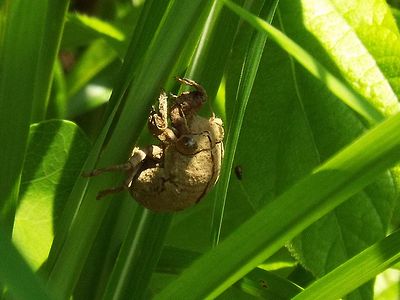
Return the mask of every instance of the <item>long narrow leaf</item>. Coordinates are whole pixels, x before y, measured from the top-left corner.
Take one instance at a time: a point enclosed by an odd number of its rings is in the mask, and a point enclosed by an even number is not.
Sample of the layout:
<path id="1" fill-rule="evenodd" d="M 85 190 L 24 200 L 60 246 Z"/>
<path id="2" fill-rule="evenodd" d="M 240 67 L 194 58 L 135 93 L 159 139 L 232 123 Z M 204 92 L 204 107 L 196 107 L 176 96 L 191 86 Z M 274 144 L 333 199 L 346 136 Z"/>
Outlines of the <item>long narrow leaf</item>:
<path id="1" fill-rule="evenodd" d="M 39 47 L 37 50 L 39 51 L 38 63 L 36 70 L 35 82 L 32 83 L 35 85 L 35 90 L 33 102 L 32 118 L 31 122 L 37 122 L 43 120 L 46 116 L 48 101 L 50 93 L 50 89 L 52 84 L 54 63 L 56 59 L 61 41 L 62 34 L 64 26 L 66 12 L 69 4 L 69 0 L 53 1 L 46 0 L 46 7 L 44 11 L 41 11 L 39 7 L 33 6 L 32 8 L 35 13 L 29 12 L 32 15 L 39 15 L 39 12 L 44 13 L 43 18 L 37 26 L 42 30 L 42 35 Z"/>
<path id="2" fill-rule="evenodd" d="M 156 217 L 152 212 L 142 209 L 138 209 L 133 223 L 131 226 L 126 239 L 122 247 L 111 277 L 103 299 L 112 299 L 116 300 L 123 299 L 144 299 L 147 291 L 147 286 L 154 269 L 158 261 L 169 224 L 172 219 L 172 215 L 166 214 Z M 151 239 L 147 234 L 151 229 L 153 234 Z M 140 249 L 146 249 L 145 253 Z"/>
<path id="3" fill-rule="evenodd" d="M 234 105 L 234 110 L 229 125 L 229 129 L 226 141 L 226 152 L 221 174 L 221 180 L 217 190 L 214 210 L 212 230 L 212 239 L 215 246 L 219 242 L 226 197 L 234 158 L 239 137 L 247 105 L 257 72 L 258 68 L 267 38 L 266 34 L 262 32 L 258 32 L 253 35 L 242 69 L 241 76 L 237 93 L 237 98 Z M 272 22 L 275 11 L 279 1 L 274 1 L 270 4 L 266 4 L 261 13 L 266 18 L 268 22 Z"/>
<path id="4" fill-rule="evenodd" d="M 0 201 L 1 217 L 8 220 L 5 222 L 9 225 L 13 223 L 13 207 L 17 198 L 20 176 L 27 140 L 32 111 L 34 111 L 34 117 L 43 116 L 46 111 L 44 105 L 51 84 L 50 79 L 64 18 L 63 17 L 68 1 L 51 1 L 43 0 L 34 2 L 17 0 L 15 1 L 5 1 L 2 16 L 5 23 L 2 27 L 0 62 L 1 69 L 0 84 L 0 138 L 2 145 L 0 152 L 0 187 L 2 194 Z"/>

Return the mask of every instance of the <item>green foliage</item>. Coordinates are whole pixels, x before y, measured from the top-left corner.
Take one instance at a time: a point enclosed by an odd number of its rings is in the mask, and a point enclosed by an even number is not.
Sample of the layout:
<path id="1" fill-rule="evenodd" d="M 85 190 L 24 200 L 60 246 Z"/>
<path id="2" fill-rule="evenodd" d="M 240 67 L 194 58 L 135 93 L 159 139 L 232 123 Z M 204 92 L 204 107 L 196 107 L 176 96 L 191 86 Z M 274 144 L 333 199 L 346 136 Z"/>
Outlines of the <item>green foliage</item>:
<path id="1" fill-rule="evenodd" d="M 374 277 L 397 263 L 400 250 L 398 227 L 400 212 L 398 200 L 400 147 L 399 86 L 400 36 L 395 17 L 400 14 L 383 0 L 324 0 L 206 1 L 194 0 L 98 1 L 89 11 L 75 11 L 68 1 L 47 1 L 4 0 L 0 2 L 0 97 L 0 231 L 0 253 L 8 255 L 0 260 L 0 282 L 4 298 L 31 299 L 195 299 L 247 299 L 255 297 L 269 299 L 373 299 Z M 154 143 L 145 126 L 148 112 L 163 87 L 168 92 L 179 93 L 174 76 L 186 76 L 202 84 L 208 92 L 209 104 L 200 113 L 206 117 L 213 111 L 225 120 L 225 157 L 218 185 L 197 206 L 175 214 L 157 214 L 140 207 L 125 191 L 96 202 L 97 191 L 120 184 L 124 174 L 111 174 L 88 179 L 79 175 L 86 170 L 125 162 L 133 146 Z M 388 288 L 376 297 L 398 291 Z M 235 175 L 234 169 L 240 168 L 241 176 Z"/>
<path id="2" fill-rule="evenodd" d="M 21 180 L 20 198 L 13 231 L 13 240 L 32 267 L 37 270 L 47 259 L 59 218 L 70 193 L 70 189 L 80 172 L 88 153 L 90 144 L 84 135 L 73 122 L 58 120 L 51 120 L 32 125 L 30 131 L 25 163 Z"/>
<path id="3" fill-rule="evenodd" d="M 0 281 L 7 286 L 8 292 L 18 299 L 40 299 L 44 300 L 51 299 L 47 291 L 46 291 L 44 283 L 36 276 L 33 273 L 24 259 L 11 242 L 11 241 L 7 239 L 7 234 L 1 229 L 0 242 L 0 248 L 2 255 L 2 259 L 0 262 Z"/>

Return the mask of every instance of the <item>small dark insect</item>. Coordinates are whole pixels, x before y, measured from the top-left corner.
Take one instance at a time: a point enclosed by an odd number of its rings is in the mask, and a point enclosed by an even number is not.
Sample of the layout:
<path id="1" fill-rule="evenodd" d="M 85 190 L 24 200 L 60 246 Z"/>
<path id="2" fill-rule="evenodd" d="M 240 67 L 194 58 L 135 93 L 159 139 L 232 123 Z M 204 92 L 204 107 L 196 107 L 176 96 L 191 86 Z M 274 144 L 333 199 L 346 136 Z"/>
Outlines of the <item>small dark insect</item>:
<path id="1" fill-rule="evenodd" d="M 259 280 L 259 283 L 262 288 L 268 288 L 268 286 L 264 280 Z"/>
<path id="2" fill-rule="evenodd" d="M 238 178 L 236 179 L 242 180 L 243 171 L 241 166 L 240 165 L 236 165 L 234 169 L 236 177 Z"/>

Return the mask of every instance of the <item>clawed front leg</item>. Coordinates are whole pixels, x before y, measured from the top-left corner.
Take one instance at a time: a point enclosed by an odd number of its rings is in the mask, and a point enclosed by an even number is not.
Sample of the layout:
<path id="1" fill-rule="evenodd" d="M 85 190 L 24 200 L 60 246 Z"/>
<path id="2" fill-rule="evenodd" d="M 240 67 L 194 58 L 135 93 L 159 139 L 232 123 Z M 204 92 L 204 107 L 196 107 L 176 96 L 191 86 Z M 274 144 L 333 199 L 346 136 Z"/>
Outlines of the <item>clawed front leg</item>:
<path id="1" fill-rule="evenodd" d="M 168 109 L 167 105 L 168 97 L 165 92 L 166 91 L 162 90 L 159 96 L 158 100 L 159 106 L 157 110 L 154 106 L 153 106 L 148 119 L 148 125 L 150 130 L 153 134 L 153 135 L 157 136 L 164 130 L 168 127 Z"/>
<path id="2" fill-rule="evenodd" d="M 194 81 L 190 79 L 186 78 L 182 78 L 176 77 L 176 80 L 182 84 L 187 85 L 192 87 L 199 93 L 203 100 L 204 103 L 207 99 L 207 94 L 205 90 L 201 85 Z"/>
<path id="3" fill-rule="evenodd" d="M 170 117 L 171 117 L 172 126 L 176 129 L 178 133 L 178 137 L 181 135 L 188 134 L 190 131 L 188 124 L 193 116 L 198 112 L 203 104 L 207 99 L 207 94 L 204 88 L 200 85 L 194 81 L 186 78 L 175 78 L 182 84 L 184 84 L 194 88 L 196 90 L 184 92 L 179 95 L 174 97 L 174 103 L 171 107 Z"/>
<path id="4" fill-rule="evenodd" d="M 132 168 L 132 166 L 128 161 L 127 163 L 116 165 L 114 165 L 107 167 L 95 169 L 89 172 L 86 172 L 81 175 L 84 177 L 92 177 L 97 176 L 104 173 L 108 172 L 123 171 L 127 171 Z"/>
<path id="5" fill-rule="evenodd" d="M 168 97 L 164 90 L 160 94 L 158 101 L 159 105 L 158 110 L 154 109 L 151 111 L 148 120 L 148 127 L 151 133 L 158 139 L 162 142 L 169 143 L 173 142 L 176 138 L 174 133 L 168 126 Z"/>

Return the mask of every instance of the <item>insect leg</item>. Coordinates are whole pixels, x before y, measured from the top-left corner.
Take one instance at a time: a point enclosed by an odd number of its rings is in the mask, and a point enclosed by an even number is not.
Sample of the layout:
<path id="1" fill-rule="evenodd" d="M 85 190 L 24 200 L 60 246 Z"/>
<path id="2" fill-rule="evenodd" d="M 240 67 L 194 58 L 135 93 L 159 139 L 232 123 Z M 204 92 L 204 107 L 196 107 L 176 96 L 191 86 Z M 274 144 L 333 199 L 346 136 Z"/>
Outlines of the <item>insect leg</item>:
<path id="1" fill-rule="evenodd" d="M 128 161 L 127 163 L 116 165 L 114 165 L 107 167 L 95 169 L 89 172 L 86 172 L 81 175 L 84 177 L 92 177 L 97 176 L 103 173 L 107 172 L 122 171 L 126 171 L 130 169 L 131 167 L 131 165 Z"/>
<path id="2" fill-rule="evenodd" d="M 129 171 L 129 177 L 124 181 L 123 185 L 116 187 L 107 189 L 99 192 L 96 199 L 100 199 L 107 195 L 120 192 L 125 189 L 129 188 L 130 184 L 140 167 L 142 161 L 146 158 L 147 154 L 147 150 L 142 150 L 137 147 L 135 147 L 130 158 L 129 158 L 128 162 L 119 165 L 115 165 L 103 168 L 96 169 L 88 173 L 81 174 L 85 177 L 90 177 L 99 175 L 106 172 L 123 171 Z"/>

